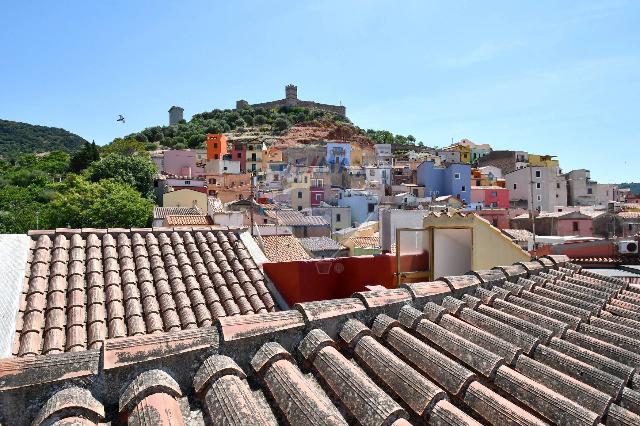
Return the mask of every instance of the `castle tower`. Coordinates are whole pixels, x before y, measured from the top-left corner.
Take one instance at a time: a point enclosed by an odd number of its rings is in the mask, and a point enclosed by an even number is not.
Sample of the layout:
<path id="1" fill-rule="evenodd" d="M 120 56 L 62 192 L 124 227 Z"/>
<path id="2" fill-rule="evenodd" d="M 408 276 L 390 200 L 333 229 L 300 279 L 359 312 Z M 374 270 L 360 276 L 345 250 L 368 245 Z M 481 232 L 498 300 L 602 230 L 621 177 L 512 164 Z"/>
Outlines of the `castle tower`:
<path id="1" fill-rule="evenodd" d="M 169 110 L 169 125 L 173 125 L 177 124 L 181 121 L 183 120 L 183 115 L 184 109 L 178 106 L 172 106 Z"/>
<path id="2" fill-rule="evenodd" d="M 285 100 L 287 105 L 290 106 L 294 106 L 296 105 L 298 100 L 297 93 L 297 86 L 293 85 L 294 84 L 290 84 L 285 87 Z"/>

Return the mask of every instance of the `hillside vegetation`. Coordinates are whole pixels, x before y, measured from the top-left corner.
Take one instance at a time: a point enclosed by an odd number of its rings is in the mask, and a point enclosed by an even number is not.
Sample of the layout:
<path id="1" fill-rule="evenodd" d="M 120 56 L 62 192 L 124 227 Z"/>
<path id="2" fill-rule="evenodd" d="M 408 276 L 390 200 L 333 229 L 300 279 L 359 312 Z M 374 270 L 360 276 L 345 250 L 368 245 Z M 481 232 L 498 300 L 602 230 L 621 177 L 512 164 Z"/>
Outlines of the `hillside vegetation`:
<path id="1" fill-rule="evenodd" d="M 630 188 L 631 193 L 638 195 L 640 195 L 640 182 L 633 182 L 631 183 L 623 183 L 619 184 L 619 188 Z"/>
<path id="2" fill-rule="evenodd" d="M 64 152 L 73 153 L 79 150 L 87 141 L 81 137 L 61 128 L 50 127 L 5 120 L 0 120 L 0 157 L 7 158 L 16 158 L 18 155 L 26 153 L 36 153 L 51 152 L 59 150 Z"/>
<path id="3" fill-rule="evenodd" d="M 247 135 L 270 139 L 286 138 L 295 129 L 317 125 L 325 128 L 329 127 L 337 129 L 339 133 L 357 136 L 357 141 L 365 140 L 370 143 L 415 143 L 415 139 L 412 135 L 407 136 L 395 135 L 388 131 L 372 130 L 365 130 L 353 125 L 348 118 L 338 115 L 326 112 L 297 107 L 283 107 L 275 109 L 257 109 L 249 108 L 241 110 L 224 110 L 216 109 L 212 111 L 195 114 L 189 122 L 184 122 L 171 126 L 154 126 L 126 136 L 124 139 L 135 139 L 140 142 L 147 144 L 147 149 L 151 150 L 163 147 L 178 149 L 204 147 L 207 133 L 220 133 L 231 134 L 235 137 Z"/>

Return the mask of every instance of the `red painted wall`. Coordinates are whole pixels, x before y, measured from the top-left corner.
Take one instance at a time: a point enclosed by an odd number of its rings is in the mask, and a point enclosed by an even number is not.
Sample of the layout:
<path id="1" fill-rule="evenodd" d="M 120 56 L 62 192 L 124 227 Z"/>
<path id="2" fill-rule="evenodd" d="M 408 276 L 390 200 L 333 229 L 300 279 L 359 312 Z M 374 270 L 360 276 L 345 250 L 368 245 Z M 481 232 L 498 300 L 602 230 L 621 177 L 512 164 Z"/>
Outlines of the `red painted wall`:
<path id="1" fill-rule="evenodd" d="M 497 204 L 494 208 L 509 208 L 509 190 L 505 188 L 489 188 L 480 187 L 471 189 L 471 202 L 482 202 L 485 207 L 491 207 L 493 202 Z"/>
<path id="2" fill-rule="evenodd" d="M 282 296 L 290 306 L 299 302 L 326 300 L 350 297 L 353 293 L 365 290 L 365 285 L 381 285 L 388 288 L 395 288 L 396 255 L 384 254 L 379 255 L 347 257 L 331 259 L 270 263 L 263 264 L 265 273 L 274 283 Z M 403 256 L 401 260 L 401 271 L 427 270 L 428 254 L 412 256 Z"/>
<path id="3" fill-rule="evenodd" d="M 310 203 L 312 207 L 316 207 L 320 205 L 323 200 L 324 202 L 324 188 L 318 187 L 319 188 L 313 187 L 310 190 Z M 317 199 L 316 195 L 320 195 L 319 199 Z"/>

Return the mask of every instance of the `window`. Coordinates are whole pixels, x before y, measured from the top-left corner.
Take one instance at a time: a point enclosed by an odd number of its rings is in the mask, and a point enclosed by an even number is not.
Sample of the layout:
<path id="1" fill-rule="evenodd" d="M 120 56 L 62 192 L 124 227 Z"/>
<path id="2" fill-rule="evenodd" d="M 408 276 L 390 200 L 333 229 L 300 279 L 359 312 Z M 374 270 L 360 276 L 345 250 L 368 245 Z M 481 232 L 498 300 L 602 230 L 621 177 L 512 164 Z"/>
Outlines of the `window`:
<path id="1" fill-rule="evenodd" d="M 491 193 L 491 197 L 497 197 L 497 191 L 492 191 Z"/>
<path id="2" fill-rule="evenodd" d="M 476 180 L 476 186 L 481 186 L 481 181 L 480 180 Z"/>
<path id="3" fill-rule="evenodd" d="M 216 143 L 214 143 L 213 146 L 213 148 L 218 148 L 218 144 Z"/>
<path id="4" fill-rule="evenodd" d="M 375 176 L 375 172 L 374 169 L 370 169 L 370 176 Z"/>
<path id="5" fill-rule="evenodd" d="M 593 190 L 592 188 L 588 188 L 587 190 L 587 194 L 591 194 L 589 195 L 593 194 Z"/>
<path id="6" fill-rule="evenodd" d="M 555 196 L 557 198 L 559 198 L 559 194 L 556 193 Z"/>
<path id="7" fill-rule="evenodd" d="M 461 188 L 461 192 L 466 192 L 466 186 L 462 186 Z"/>
<path id="8" fill-rule="evenodd" d="M 209 180 L 209 184 L 214 184 L 216 183 L 216 179 L 214 178 L 210 178 Z"/>
<path id="9" fill-rule="evenodd" d="M 517 185 L 515 182 L 513 185 L 513 189 L 516 190 L 517 189 Z"/>
<path id="10" fill-rule="evenodd" d="M 375 204 L 371 203 L 369 203 L 368 206 L 368 213 L 371 213 L 375 211 Z"/>
<path id="11" fill-rule="evenodd" d="M 572 228 L 574 232 L 578 232 L 579 230 L 579 223 L 577 221 L 573 221 L 572 224 Z"/>
<path id="12" fill-rule="evenodd" d="M 240 152 L 237 153 L 237 158 L 240 159 L 242 158 L 242 153 Z"/>
<path id="13" fill-rule="evenodd" d="M 308 178 L 306 175 L 304 178 L 304 183 L 308 183 Z"/>
<path id="14" fill-rule="evenodd" d="M 559 181 L 556 185 L 557 189 L 560 189 L 560 184 Z"/>
<path id="15" fill-rule="evenodd" d="M 542 196 L 541 195 L 537 195 L 537 201 L 542 201 Z"/>
<path id="16" fill-rule="evenodd" d="M 218 154 L 214 154 L 214 159 L 219 159 L 219 155 Z"/>
<path id="17" fill-rule="evenodd" d="M 253 146 L 252 145 L 248 145 L 247 148 L 249 150 L 253 150 Z"/>
<path id="18" fill-rule="evenodd" d="M 191 183 L 191 181 L 187 180 L 183 183 L 185 183 L 185 185 L 190 185 Z"/>
<path id="19" fill-rule="evenodd" d="M 340 222 L 341 220 L 341 215 L 342 214 L 338 213 L 336 215 L 336 222 Z"/>
<path id="20" fill-rule="evenodd" d="M 252 153 L 251 157 L 251 161 L 256 161 L 257 157 L 256 158 L 256 153 Z"/>
<path id="21" fill-rule="evenodd" d="M 541 189 L 541 183 L 539 182 L 537 183 L 536 184 L 536 189 Z"/>
<path id="22" fill-rule="evenodd" d="M 460 173 L 454 173 L 454 179 L 460 179 Z"/>
<path id="23" fill-rule="evenodd" d="M 226 165 L 224 168 L 223 166 L 223 170 L 226 171 L 227 169 Z"/>
<path id="24" fill-rule="evenodd" d="M 256 169 L 256 164 L 254 163 L 252 163 L 251 168 L 252 171 L 255 171 Z"/>
<path id="25" fill-rule="evenodd" d="M 298 199 L 302 199 L 302 193 L 300 190 L 298 193 Z"/>
<path id="26" fill-rule="evenodd" d="M 322 194 L 318 193 L 314 195 L 316 196 L 315 197 L 316 201 L 321 201 L 322 199 Z"/>
<path id="27" fill-rule="evenodd" d="M 541 172 L 540 170 L 536 170 L 535 172 L 535 176 L 536 178 L 540 178 L 541 176 Z"/>
<path id="28" fill-rule="evenodd" d="M 631 231 L 632 231 L 633 227 L 633 224 L 629 223 L 628 226 L 628 230 Z"/>
<path id="29" fill-rule="evenodd" d="M 302 209 L 302 206 L 298 206 L 297 209 L 299 211 L 303 210 Z M 305 232 L 306 234 L 306 231 Z"/>

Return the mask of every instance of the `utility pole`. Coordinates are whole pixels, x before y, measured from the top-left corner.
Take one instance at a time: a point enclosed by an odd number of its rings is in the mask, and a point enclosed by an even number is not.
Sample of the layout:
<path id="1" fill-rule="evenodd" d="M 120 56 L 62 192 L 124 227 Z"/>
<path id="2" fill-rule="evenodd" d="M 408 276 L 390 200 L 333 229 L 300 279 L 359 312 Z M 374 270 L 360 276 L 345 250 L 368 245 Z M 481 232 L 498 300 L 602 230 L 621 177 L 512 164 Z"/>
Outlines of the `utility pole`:
<path id="1" fill-rule="evenodd" d="M 535 226 L 534 205 L 533 207 L 534 199 L 534 194 L 533 187 L 534 189 L 533 171 L 533 167 L 529 164 L 530 172 L 530 189 L 531 193 L 530 214 L 532 227 L 533 239 L 533 246 L 534 260 L 536 257 L 536 233 Z"/>
<path id="2" fill-rule="evenodd" d="M 250 206 L 250 214 L 251 232 L 252 238 L 254 235 L 254 216 L 253 212 L 254 194 L 254 181 L 255 175 L 252 171 L 251 175 Z"/>

